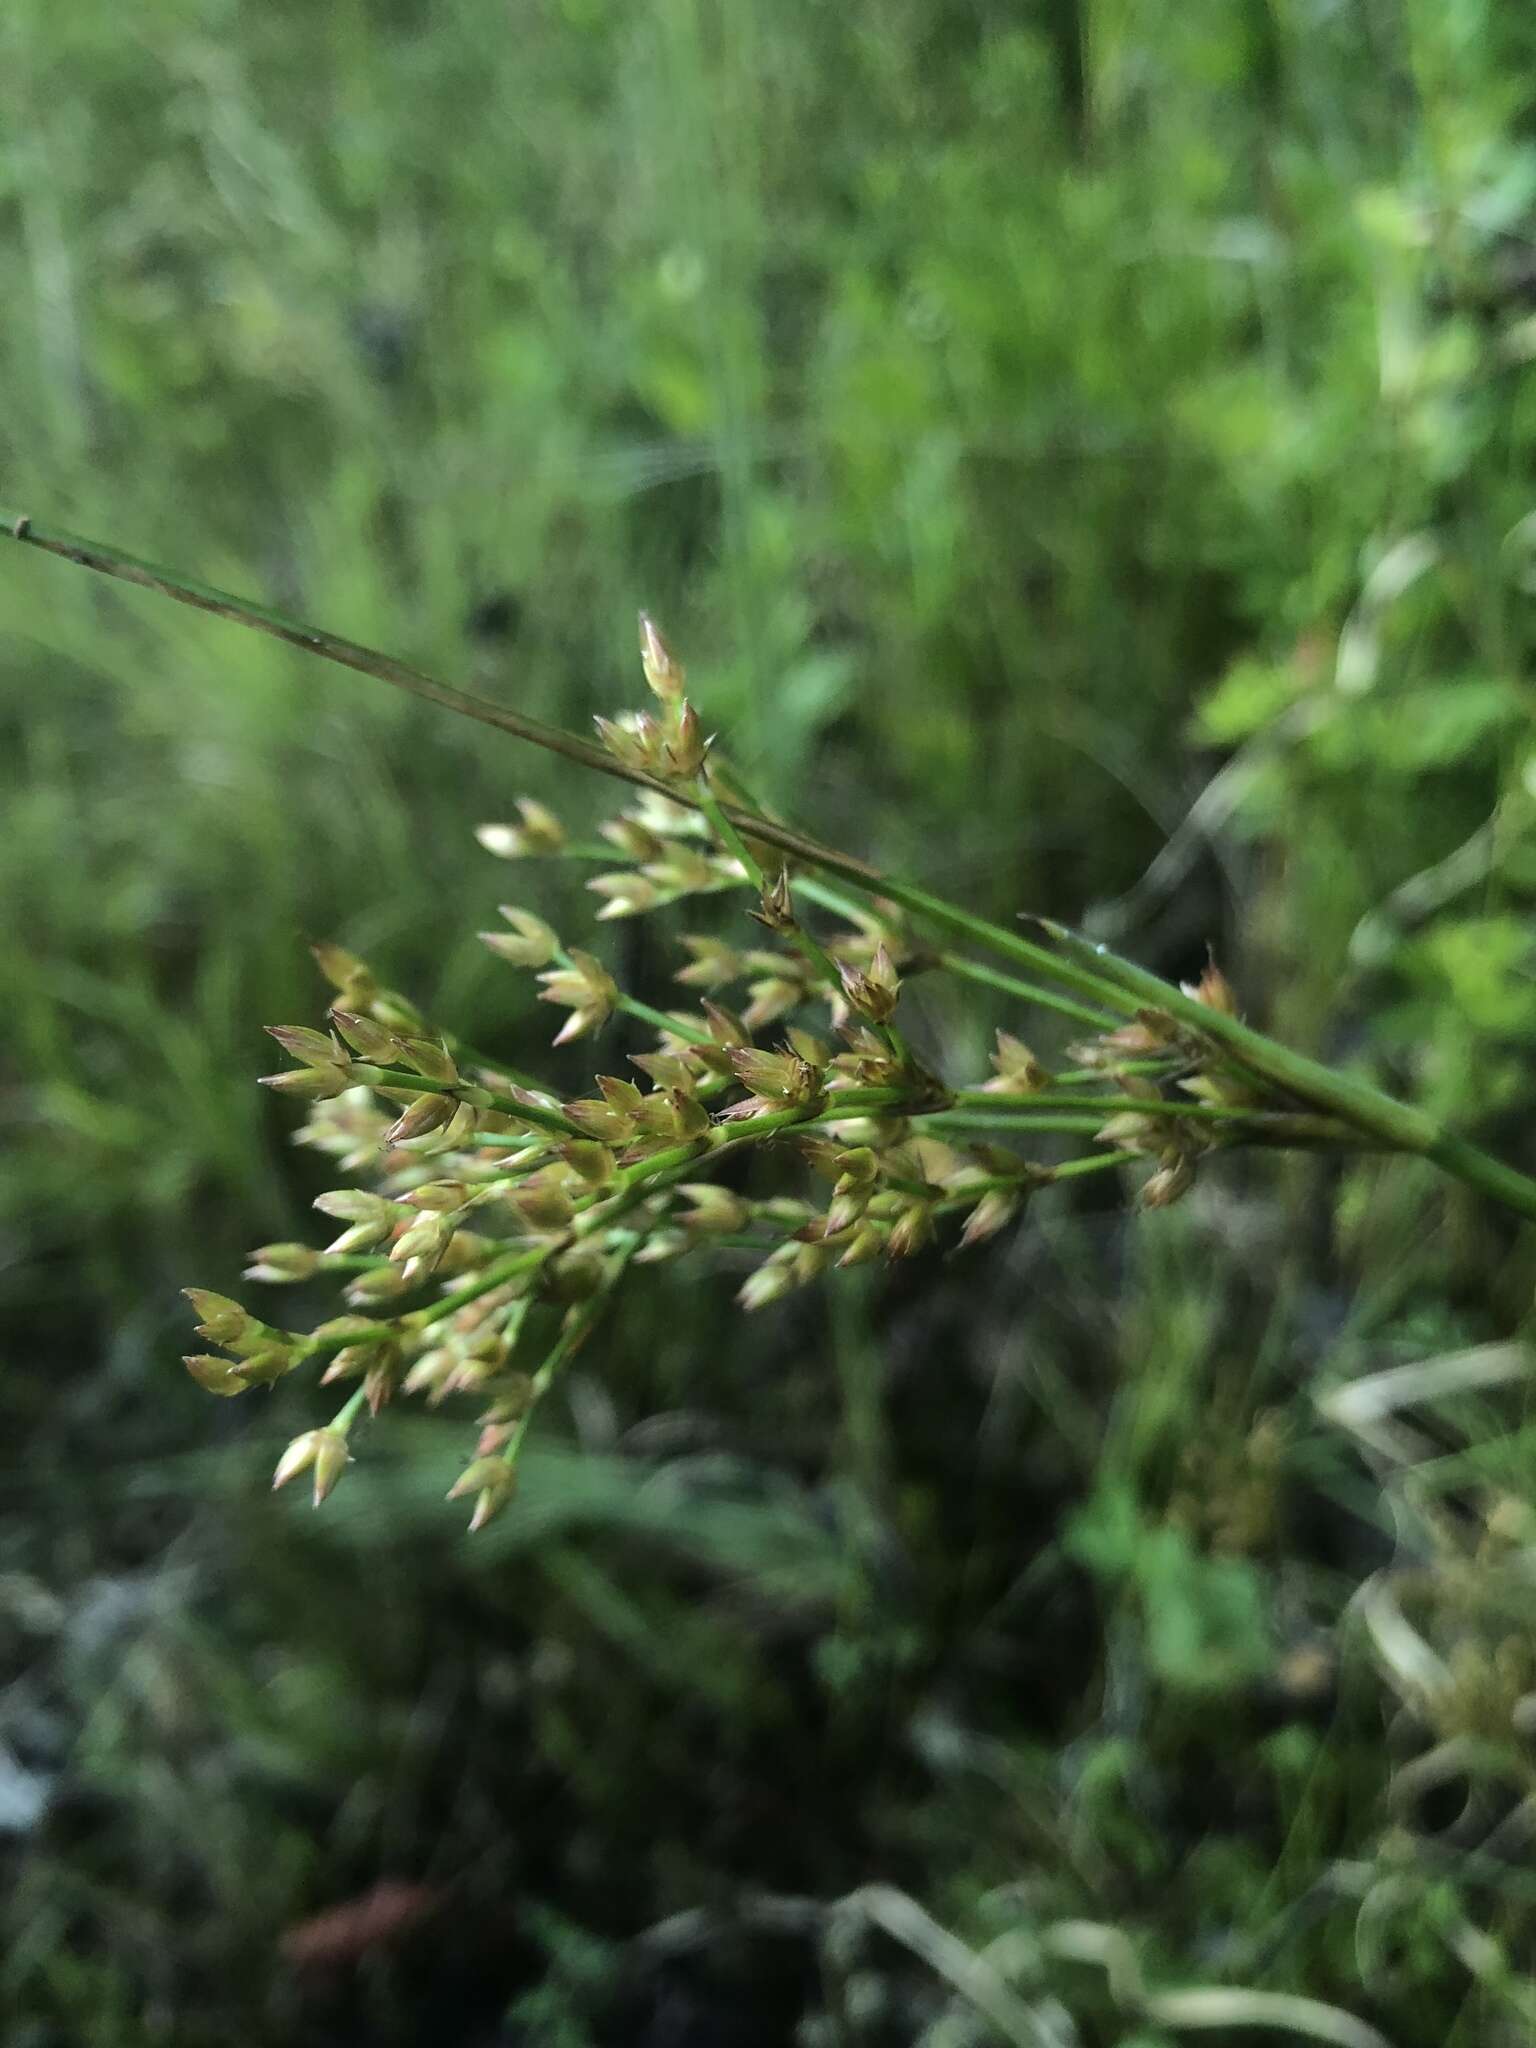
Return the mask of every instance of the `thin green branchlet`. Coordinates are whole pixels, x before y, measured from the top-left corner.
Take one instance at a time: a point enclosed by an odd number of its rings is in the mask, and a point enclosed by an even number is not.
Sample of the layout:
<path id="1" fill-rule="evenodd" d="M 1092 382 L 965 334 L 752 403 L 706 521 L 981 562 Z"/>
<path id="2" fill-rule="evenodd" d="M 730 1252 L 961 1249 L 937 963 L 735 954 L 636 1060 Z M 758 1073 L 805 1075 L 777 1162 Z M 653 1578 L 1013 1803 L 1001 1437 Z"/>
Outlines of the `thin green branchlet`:
<path id="1" fill-rule="evenodd" d="M 200 1386 L 227 1398 L 298 1372 L 354 1387 L 330 1424 L 297 1435 L 277 1462 L 277 1485 L 307 1471 L 317 1505 L 346 1472 L 356 1427 L 398 1399 L 469 1403 L 478 1431 L 451 1497 L 472 1500 L 471 1527 L 481 1528 L 513 1498 L 519 1454 L 539 1405 L 634 1269 L 691 1254 L 751 1258 L 738 1299 L 759 1310 L 833 1267 L 910 1257 L 949 1233 L 974 1246 L 1012 1224 L 1042 1188 L 1140 1166 L 1139 1204 L 1157 1209 L 1185 1196 L 1210 1157 L 1237 1146 L 1401 1152 L 1425 1158 L 1525 1217 L 1536 1217 L 1536 1184 L 1366 1083 L 1295 1054 L 1241 1021 L 1234 992 L 1213 965 L 1198 984 L 1177 989 L 1052 923 L 1036 938 L 999 926 L 820 843 L 744 799 L 687 696 L 684 672 L 651 619 L 641 616 L 640 660 L 655 708 L 599 720 L 591 743 L 466 696 L 401 663 L 86 541 L 11 519 L 1 530 L 46 551 L 261 631 L 481 720 L 631 785 L 632 801 L 599 829 L 602 846 L 571 840 L 553 810 L 529 797 L 476 835 L 488 854 L 518 862 L 603 860 L 590 884 L 600 924 L 747 894 L 750 920 L 681 933 L 680 1007 L 663 1011 L 622 989 L 601 957 L 565 941 L 537 911 L 509 903 L 484 944 L 563 1014 L 555 1044 L 595 1037 L 619 1014 L 653 1041 L 584 1095 L 565 1095 L 435 1026 L 352 953 L 329 943 L 314 950 L 332 994 L 324 1024 L 270 1027 L 291 1064 L 266 1084 L 305 1105 L 298 1141 L 330 1157 L 347 1181 L 318 1197 L 318 1211 L 344 1227 L 327 1243 L 259 1246 L 247 1276 L 266 1285 L 329 1278 L 341 1286 L 341 1312 L 307 1332 L 283 1329 L 224 1296 L 190 1290 L 206 1352 L 186 1360 Z M 948 974 L 1080 1031 L 1049 1064 L 1011 1031 L 999 1031 L 989 1076 L 952 1080 L 924 1065 L 895 1016 L 909 985 Z M 770 1151 L 810 1170 L 811 1183 L 743 1193 L 711 1177 L 723 1159 Z"/>

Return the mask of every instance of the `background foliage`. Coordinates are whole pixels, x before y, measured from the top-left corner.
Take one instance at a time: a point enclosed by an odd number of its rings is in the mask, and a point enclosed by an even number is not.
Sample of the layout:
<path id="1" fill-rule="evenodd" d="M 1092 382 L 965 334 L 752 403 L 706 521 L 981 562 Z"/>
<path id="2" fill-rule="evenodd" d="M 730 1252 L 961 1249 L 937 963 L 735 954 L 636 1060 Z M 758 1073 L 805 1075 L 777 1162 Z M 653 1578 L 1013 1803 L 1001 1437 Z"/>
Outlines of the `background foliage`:
<path id="1" fill-rule="evenodd" d="M 1535 1503 L 1518 1368 L 1485 1351 L 1525 1317 L 1533 1273 L 1511 1229 L 1402 1164 L 1343 1172 L 1230 1163 L 1195 1202 L 1127 1229 L 1099 1196 L 1043 1214 L 1006 1245 L 794 1302 L 741 1331 L 728 1274 L 648 1279 L 532 1460 L 526 1499 L 471 1546 L 438 1504 L 460 1448 L 452 1430 L 392 1431 L 316 1520 L 266 1500 L 270 1412 L 214 1411 L 180 1375 L 184 1281 L 227 1286 L 247 1245 L 300 1234 L 314 1180 L 259 1090 L 260 1026 L 319 1008 L 305 938 L 335 936 L 474 1039 L 532 1064 L 547 1027 L 473 937 L 508 880 L 469 835 L 529 790 L 581 820 L 601 799 L 558 768 L 276 647 L 18 553 L 0 562 L 1 877 L 5 1520 L 0 1525 L 0 1859 L 11 1882 L 0 2000 L 16 2043 L 380 2040 L 888 2043 L 1033 2039 L 1152 2048 L 1183 2030 L 1173 1990 L 1242 1987 L 1327 2001 L 1403 2044 L 1525 2041 L 1531 2024 L 1529 1516 Z M 310 615 L 569 725 L 637 697 L 632 615 L 655 609 L 754 784 L 824 833 L 998 915 L 1047 906 L 1174 972 L 1216 947 L 1253 1014 L 1334 1059 L 1356 1059 L 1532 1166 L 1536 244 L 1536 27 L 1488 0 L 889 1 L 833 9 L 799 0 L 181 6 L 9 3 L 0 22 L 0 474 L 8 502 Z M 969 998 L 921 1015 L 934 1054 L 974 1068 L 997 1016 Z M 1411 1430 L 1348 1404 L 1388 1366 L 1429 1359 Z M 395 1934 L 314 1919 L 387 1880 L 417 1887 Z M 664 1003 L 671 964 L 648 937 L 622 940 L 629 982 Z M 1128 1942 L 1131 1973 L 1090 1957 L 1084 1919 Z M 578 927 L 575 886 L 541 875 L 538 904 Z M 1013 2004 L 978 2003 L 958 1952 Z"/>

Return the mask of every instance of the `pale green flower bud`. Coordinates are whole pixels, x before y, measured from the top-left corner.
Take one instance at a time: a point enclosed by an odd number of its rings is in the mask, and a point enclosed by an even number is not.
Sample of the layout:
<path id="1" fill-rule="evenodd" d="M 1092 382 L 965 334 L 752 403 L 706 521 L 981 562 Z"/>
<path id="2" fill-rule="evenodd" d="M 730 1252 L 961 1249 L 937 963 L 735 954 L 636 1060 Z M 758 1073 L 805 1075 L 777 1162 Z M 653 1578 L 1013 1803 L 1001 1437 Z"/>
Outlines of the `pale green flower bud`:
<path id="1" fill-rule="evenodd" d="M 321 1428 L 308 1431 L 290 1441 L 274 1472 L 273 1489 L 279 1488 L 304 1471 L 313 1469 L 313 1503 L 317 1508 L 334 1488 L 350 1457 L 346 1436 L 335 1428 Z"/>

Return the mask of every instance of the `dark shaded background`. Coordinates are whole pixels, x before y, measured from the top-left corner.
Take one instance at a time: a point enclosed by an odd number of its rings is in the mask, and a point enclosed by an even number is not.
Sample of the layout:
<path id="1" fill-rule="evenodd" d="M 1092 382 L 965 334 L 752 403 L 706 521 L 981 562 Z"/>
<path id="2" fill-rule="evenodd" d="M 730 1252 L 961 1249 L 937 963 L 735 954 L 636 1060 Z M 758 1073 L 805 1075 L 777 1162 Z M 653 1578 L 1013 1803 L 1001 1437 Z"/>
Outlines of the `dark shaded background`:
<path id="1" fill-rule="evenodd" d="M 184 1283 L 232 1287 L 247 1246 L 306 1234 L 321 1167 L 286 1144 L 293 1115 L 256 1088 L 264 1022 L 313 1020 L 324 1000 L 304 942 L 334 936 L 468 1037 L 567 1080 L 525 984 L 473 940 L 507 894 L 581 929 L 579 881 L 499 867 L 471 836 L 529 790 L 583 826 L 606 802 L 571 771 L 254 637 L 13 549 L 0 552 L 0 1120 L 0 1458 L 0 2001 L 8 2043 L 369 2042 L 1148 2047 L 1182 2038 L 1195 1989 L 1246 2039 L 1516 2044 L 1536 2023 L 1529 1865 L 1532 1472 L 1519 1357 L 1484 1391 L 1460 1354 L 1519 1330 L 1533 1274 L 1510 1225 L 1405 1166 L 1226 1162 L 1183 1208 L 1127 1226 L 1106 1192 L 1040 1211 L 1009 1240 L 809 1294 L 743 1323 L 725 1264 L 646 1275 L 538 1438 L 519 1504 L 473 1544 L 440 1499 L 463 1448 L 452 1422 L 393 1418 L 321 1517 L 266 1488 L 304 1402 L 212 1404 L 183 1376 Z M 1174 973 L 1218 949 L 1255 1019 L 1415 1096 L 1530 1167 L 1536 792 L 1531 675 L 1536 429 L 1536 39 L 1522 10 L 1463 0 L 1098 0 L 375 5 L 8 3 L 0 27 L 0 497 L 374 643 L 568 726 L 637 699 L 634 608 L 656 610 L 754 784 L 818 831 L 996 916 L 1048 907 Z M 1434 1363 L 1408 1437 L 1364 1442 L 1328 1393 L 1406 1360 Z M 915 1006 L 925 1048 L 955 1075 L 979 1072 L 1000 1007 L 935 986 Z M 609 938 L 635 992 L 668 1003 L 675 934 L 662 923 Z"/>

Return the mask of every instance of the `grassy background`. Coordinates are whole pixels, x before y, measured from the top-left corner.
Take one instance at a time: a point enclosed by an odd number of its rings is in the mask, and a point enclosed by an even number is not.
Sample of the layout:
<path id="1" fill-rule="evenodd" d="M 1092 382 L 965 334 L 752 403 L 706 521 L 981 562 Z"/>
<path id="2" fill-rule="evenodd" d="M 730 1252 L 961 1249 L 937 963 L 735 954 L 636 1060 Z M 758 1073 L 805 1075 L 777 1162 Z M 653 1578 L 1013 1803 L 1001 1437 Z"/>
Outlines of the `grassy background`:
<path id="1" fill-rule="evenodd" d="M 650 1276 L 538 1449 L 524 1502 L 471 1547 L 439 1504 L 459 1433 L 401 1423 L 314 1524 L 263 1494 L 291 1413 L 208 1404 L 181 1376 L 182 1283 L 231 1284 L 245 1246 L 302 1233 L 315 1170 L 290 1154 L 258 1027 L 319 1008 L 305 939 L 337 937 L 471 1038 L 533 1065 L 547 1025 L 472 938 L 509 881 L 469 835 L 529 790 L 583 821 L 602 801 L 569 773 L 295 654 L 13 550 L 0 557 L 0 1113 L 5 1517 L 0 1532 L 0 1862 L 11 1880 L 0 2001 L 18 2044 L 288 2040 L 959 2045 L 1003 2038 L 1154 2048 L 1183 2030 L 1160 1992 L 1238 1987 L 1329 2002 L 1405 2044 L 1525 2042 L 1535 2001 L 1528 1869 L 1531 1464 L 1519 1377 L 1481 1389 L 1457 1355 L 1522 1325 L 1532 1264 L 1507 1224 L 1408 1169 L 1226 1166 L 1193 1203 L 1126 1230 L 1111 1209 L 1047 1210 L 1007 1245 L 798 1300 L 741 1330 L 728 1275 Z M 1076 0 L 564 4 L 59 6 L 12 0 L 0 22 L 0 490 L 9 504 L 279 603 L 567 725 L 635 699 L 634 607 L 657 611 L 752 780 L 818 830 L 998 915 L 1046 906 L 1175 971 L 1216 945 L 1254 1016 L 1429 1103 L 1531 1167 L 1536 758 L 1532 739 L 1536 28 L 1478 0 Z M 305 1965 L 283 1935 L 388 1878 L 422 1886 L 420 1925 Z M 1442 1360 L 1405 1438 L 1363 1444 L 1319 1394 L 1418 1359 Z M 935 1054 L 973 1072 L 999 1012 L 933 997 L 922 1021 Z M 666 1001 L 668 952 L 648 935 L 621 956 L 636 991 Z M 987 2019 L 918 1907 L 987 1960 Z M 580 893 L 541 873 L 536 907 L 577 919 Z M 881 1911 L 822 1909 L 871 1882 L 898 1889 Z M 1142 1974 L 1103 1967 L 1111 1929 Z"/>

